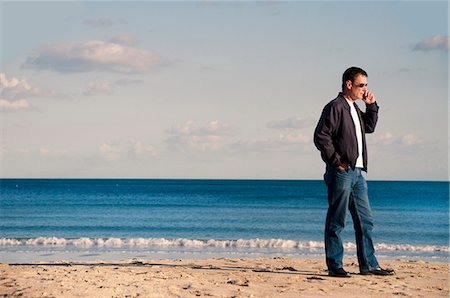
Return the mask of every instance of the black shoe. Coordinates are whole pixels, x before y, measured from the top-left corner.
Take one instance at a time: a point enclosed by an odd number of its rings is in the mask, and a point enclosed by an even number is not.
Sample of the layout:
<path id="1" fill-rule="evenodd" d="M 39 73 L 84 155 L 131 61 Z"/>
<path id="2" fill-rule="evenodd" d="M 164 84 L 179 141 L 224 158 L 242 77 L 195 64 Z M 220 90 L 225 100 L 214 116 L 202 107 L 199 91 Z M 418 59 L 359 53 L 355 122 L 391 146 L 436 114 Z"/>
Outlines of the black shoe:
<path id="1" fill-rule="evenodd" d="M 384 269 L 380 267 L 372 269 L 366 271 L 365 270 L 360 272 L 361 275 L 378 275 L 383 276 L 394 275 L 395 273 L 396 272 L 392 269 L 386 268 L 388 269 Z"/>
<path id="2" fill-rule="evenodd" d="M 328 271 L 328 275 L 334 277 L 350 277 L 351 275 L 342 268 L 339 268 L 335 269 L 329 269 Z"/>

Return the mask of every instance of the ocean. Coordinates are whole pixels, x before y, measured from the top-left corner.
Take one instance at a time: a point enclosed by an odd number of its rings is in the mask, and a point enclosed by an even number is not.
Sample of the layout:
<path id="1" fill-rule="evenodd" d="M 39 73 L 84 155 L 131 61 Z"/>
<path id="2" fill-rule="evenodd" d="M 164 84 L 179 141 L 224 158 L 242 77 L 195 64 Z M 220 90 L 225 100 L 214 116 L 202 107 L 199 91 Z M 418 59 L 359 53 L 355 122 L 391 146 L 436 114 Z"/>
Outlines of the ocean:
<path id="1" fill-rule="evenodd" d="M 186 259 L 220 257 L 269 257 L 324 258 L 323 232 L 327 206 L 326 186 L 323 181 L 305 180 L 193 180 L 171 179 L 0 179 L 0 262 L 18 262 L 72 260 L 127 259 L 134 258 L 157 259 Z M 449 182 L 368 181 L 369 194 L 375 221 L 374 238 L 378 259 L 415 259 L 449 262 Z M 345 245 L 345 257 L 356 257 L 354 234 L 350 213 L 348 214 L 346 227 L 343 234 Z"/>

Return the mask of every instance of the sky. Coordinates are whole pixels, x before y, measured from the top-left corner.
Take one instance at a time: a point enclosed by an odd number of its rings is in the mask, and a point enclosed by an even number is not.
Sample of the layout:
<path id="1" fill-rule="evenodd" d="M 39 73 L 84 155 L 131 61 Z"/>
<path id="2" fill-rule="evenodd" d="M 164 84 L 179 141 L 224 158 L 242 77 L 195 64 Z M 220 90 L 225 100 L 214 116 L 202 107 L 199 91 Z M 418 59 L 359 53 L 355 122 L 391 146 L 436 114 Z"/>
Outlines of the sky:
<path id="1" fill-rule="evenodd" d="M 378 125 L 374 133 L 367 136 L 369 160 L 367 180 L 448 180 L 449 128 L 448 124 L 449 64 L 448 2 L 410 1 L 265 1 L 210 1 L 174 2 L 141 1 L 133 2 L 107 1 L 88 2 L 66 1 L 0 1 L 0 115 L 1 119 L 0 178 L 195 178 L 218 179 L 322 179 L 325 166 L 313 142 L 313 133 L 323 107 L 340 93 L 342 73 L 350 66 L 360 66 L 368 72 L 368 90 L 374 92 L 380 109 Z M 358 104 L 363 111 L 365 104 L 359 100 Z"/>

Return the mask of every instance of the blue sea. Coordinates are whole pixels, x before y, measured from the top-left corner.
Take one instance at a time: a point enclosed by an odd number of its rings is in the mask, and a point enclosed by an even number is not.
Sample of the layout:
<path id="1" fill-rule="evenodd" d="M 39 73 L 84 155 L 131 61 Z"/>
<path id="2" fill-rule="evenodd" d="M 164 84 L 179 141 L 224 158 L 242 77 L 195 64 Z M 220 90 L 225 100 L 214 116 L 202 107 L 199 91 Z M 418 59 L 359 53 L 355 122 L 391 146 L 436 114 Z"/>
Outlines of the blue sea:
<path id="1" fill-rule="evenodd" d="M 148 259 L 177 258 L 186 259 L 220 257 L 269 257 L 320 258 L 324 257 L 323 232 L 327 206 L 326 186 L 323 181 L 303 180 L 220 180 L 134 179 L 0 179 L 0 262 L 17 262 L 71 260 L 88 260 L 144 258 Z M 383 259 L 417 259 L 449 262 L 449 182 L 419 182 L 369 181 L 369 195 L 375 219 L 374 237 L 378 258 Z M 356 257 L 353 224 L 349 213 L 344 233 L 345 257 Z"/>

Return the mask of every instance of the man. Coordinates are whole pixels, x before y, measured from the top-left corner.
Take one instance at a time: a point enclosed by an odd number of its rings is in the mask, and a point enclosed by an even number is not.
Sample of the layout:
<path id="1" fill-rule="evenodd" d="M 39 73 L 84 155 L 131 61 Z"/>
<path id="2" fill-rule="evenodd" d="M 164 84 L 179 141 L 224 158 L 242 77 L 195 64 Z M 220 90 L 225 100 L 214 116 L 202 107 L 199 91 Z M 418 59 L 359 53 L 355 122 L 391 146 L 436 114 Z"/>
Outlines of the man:
<path id="1" fill-rule="evenodd" d="M 326 164 L 324 179 L 328 189 L 328 198 L 329 206 L 326 219 L 325 232 L 325 245 L 326 259 L 329 275 L 337 277 L 350 277 L 349 273 L 344 270 L 342 262 L 344 251 L 340 233 L 344 229 L 347 207 L 352 215 L 356 237 L 357 253 L 360 273 L 366 275 L 394 275 L 394 270 L 381 268 L 375 256 L 372 238 L 373 220 L 367 192 L 367 184 L 361 172 L 367 170 L 367 155 L 365 134 L 374 132 L 378 117 L 379 108 L 375 99 L 375 95 L 367 90 L 367 74 L 362 68 L 352 67 L 346 70 L 342 77 L 342 90 L 337 97 L 326 105 L 314 133 L 314 142 Z M 360 99 L 364 100 L 366 107 L 366 112 L 362 112 L 355 102 Z"/>

